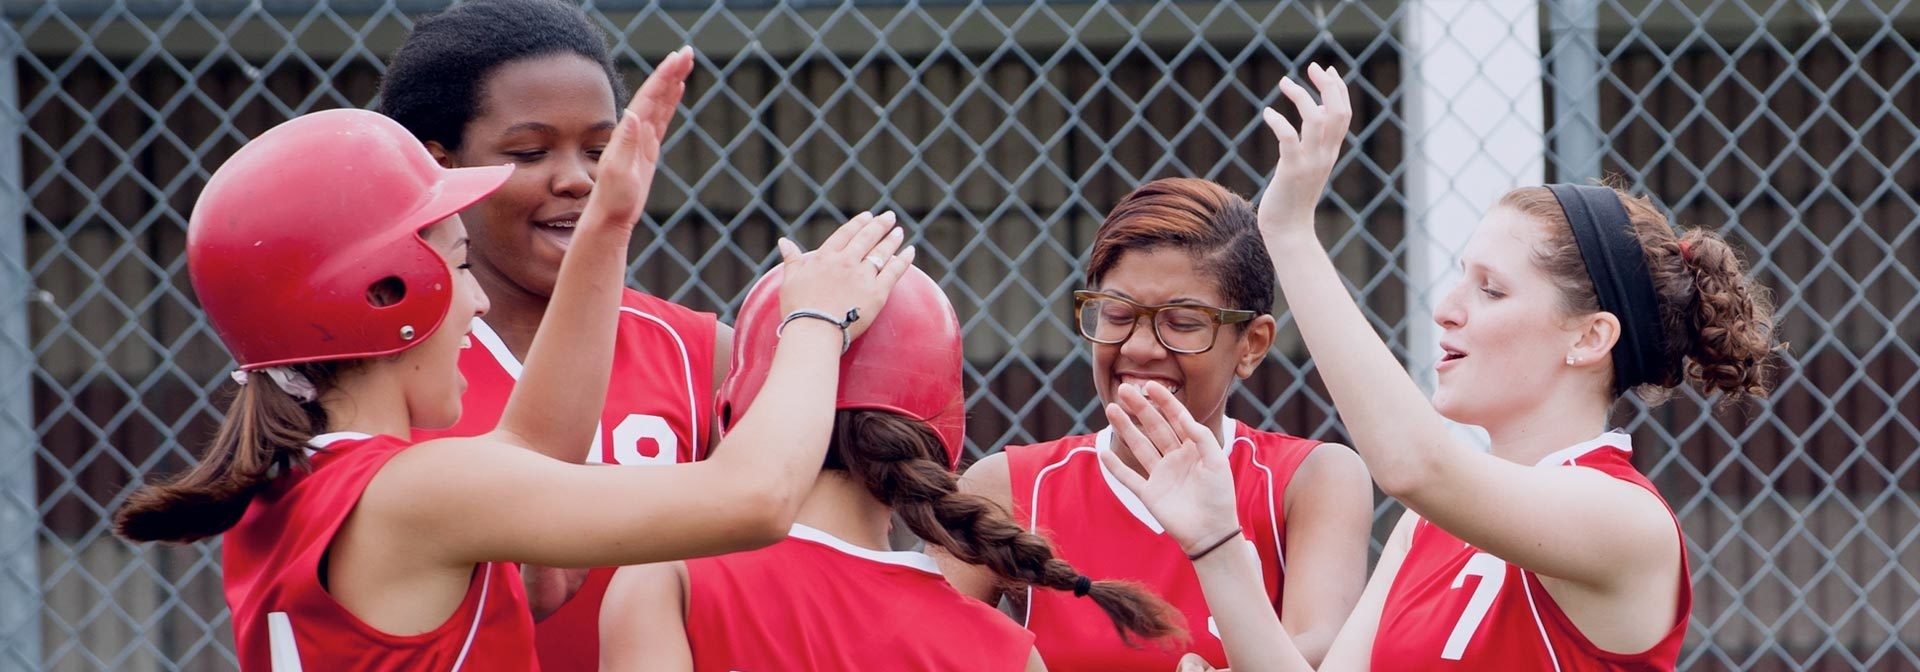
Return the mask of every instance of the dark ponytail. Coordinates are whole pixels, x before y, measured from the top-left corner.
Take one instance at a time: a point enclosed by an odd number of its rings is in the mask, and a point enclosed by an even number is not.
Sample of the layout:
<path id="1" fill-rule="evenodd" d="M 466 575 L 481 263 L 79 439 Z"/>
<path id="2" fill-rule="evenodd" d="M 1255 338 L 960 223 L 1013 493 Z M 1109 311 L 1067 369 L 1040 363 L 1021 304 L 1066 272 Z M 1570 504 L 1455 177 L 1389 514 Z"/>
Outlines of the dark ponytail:
<path id="1" fill-rule="evenodd" d="M 256 375 L 250 383 L 239 387 L 214 438 L 198 463 L 190 470 L 164 483 L 147 485 L 136 490 L 114 514 L 114 533 L 131 541 L 187 543 L 224 533 L 240 520 L 253 496 L 280 473 L 309 466 L 304 452 L 310 438 L 326 430 L 327 416 L 318 402 L 300 402 L 263 375 Z M 329 389 L 342 365 L 331 362 L 289 365 L 312 382 L 321 393 Z"/>
<path id="2" fill-rule="evenodd" d="M 1005 509 L 984 497 L 958 492 L 956 475 L 946 467 L 944 446 L 923 423 L 882 411 L 845 410 L 837 412 L 827 468 L 844 470 L 892 509 L 926 543 L 941 547 L 961 561 L 986 567 L 999 577 L 1004 588 L 1021 588 L 1030 585 L 1061 591 L 1074 591 L 1082 576 L 1067 562 L 1058 558 L 1047 540 L 1022 528 Z M 1154 639 L 1185 636 L 1177 611 L 1158 596 L 1128 581 L 1093 581 L 1084 591 L 1110 618 L 1123 641 L 1133 644 L 1133 636 Z"/>

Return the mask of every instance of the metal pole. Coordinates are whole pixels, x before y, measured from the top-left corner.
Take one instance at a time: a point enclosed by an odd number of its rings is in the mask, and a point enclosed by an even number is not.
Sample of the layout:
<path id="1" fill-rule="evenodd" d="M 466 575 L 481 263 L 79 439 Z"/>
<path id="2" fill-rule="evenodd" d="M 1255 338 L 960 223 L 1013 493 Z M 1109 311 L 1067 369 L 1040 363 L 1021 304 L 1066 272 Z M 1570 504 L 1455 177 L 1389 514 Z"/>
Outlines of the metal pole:
<path id="1" fill-rule="evenodd" d="M 1551 135 L 1556 165 L 1556 182 L 1588 183 L 1601 176 L 1604 147 L 1598 107 L 1598 89 L 1602 82 L 1603 64 L 1597 37 L 1599 0 L 1561 0 L 1545 4 L 1549 7 L 1550 42 L 1548 56 L 1553 83 L 1554 126 Z"/>
<path id="2" fill-rule="evenodd" d="M 1408 366 L 1416 381 L 1431 391 L 1438 352 L 1438 329 L 1433 320 L 1435 306 L 1458 279 L 1457 260 L 1478 221 L 1503 193 L 1517 186 L 1542 182 L 1545 149 L 1537 0 L 1487 0 L 1471 3 L 1448 0 L 1412 0 L 1405 25 L 1409 72 L 1407 84 L 1408 154 Z M 1456 428 L 1462 437 L 1484 447 L 1484 433 L 1476 429 Z"/>
<path id="3" fill-rule="evenodd" d="M 31 384 L 35 361 L 29 342 L 28 301 L 32 294 L 25 249 L 26 200 L 22 170 L 21 139 L 27 128 L 19 105 L 16 63 L 25 45 L 10 23 L 0 21 L 0 670 L 37 670 L 40 663 L 40 575 L 37 568 L 37 536 L 39 525 L 34 461 L 38 443 L 33 423 Z"/>

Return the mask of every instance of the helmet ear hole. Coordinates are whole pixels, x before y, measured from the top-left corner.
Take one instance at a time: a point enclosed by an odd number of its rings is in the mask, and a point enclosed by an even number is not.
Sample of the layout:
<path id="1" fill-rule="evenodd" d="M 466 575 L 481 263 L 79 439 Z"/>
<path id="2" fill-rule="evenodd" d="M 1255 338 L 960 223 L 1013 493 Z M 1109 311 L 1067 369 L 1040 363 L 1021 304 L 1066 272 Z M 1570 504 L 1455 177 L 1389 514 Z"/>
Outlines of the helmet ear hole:
<path id="1" fill-rule="evenodd" d="M 396 276 L 389 276 L 372 284 L 367 290 L 366 299 L 371 306 L 378 308 L 382 308 L 394 305 L 402 301 L 406 294 L 406 284 L 402 279 Z"/>

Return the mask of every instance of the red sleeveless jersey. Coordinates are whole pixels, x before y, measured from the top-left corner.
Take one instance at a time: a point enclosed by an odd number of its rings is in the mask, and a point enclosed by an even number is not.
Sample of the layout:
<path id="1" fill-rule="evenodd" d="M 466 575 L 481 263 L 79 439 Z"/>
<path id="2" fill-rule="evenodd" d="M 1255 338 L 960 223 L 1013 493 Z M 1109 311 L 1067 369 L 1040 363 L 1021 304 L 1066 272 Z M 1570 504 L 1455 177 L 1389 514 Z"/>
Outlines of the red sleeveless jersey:
<path id="1" fill-rule="evenodd" d="M 385 634 L 360 620 L 332 598 L 321 582 L 321 567 L 331 543 L 373 476 L 394 455 L 413 444 L 394 437 L 337 433 L 315 437 L 310 455 L 313 469 L 277 479 L 251 501 L 241 521 L 223 536 L 222 564 L 224 587 L 233 620 L 240 668 L 245 671 L 362 670 L 374 672 L 425 671 L 523 671 L 535 668 L 533 627 L 518 574 L 509 563 L 478 564 L 465 598 L 447 622 L 426 633 L 404 636 Z"/>
<path id="2" fill-rule="evenodd" d="M 1415 526 L 1410 548 L 1385 600 L 1372 653 L 1371 669 L 1409 671 L 1478 670 L 1580 672 L 1674 671 L 1690 613 L 1691 590 L 1684 553 L 1678 560 L 1681 564 L 1680 595 L 1672 625 L 1664 638 L 1646 651 L 1629 654 L 1604 651 L 1587 639 L 1547 593 L 1537 575 L 1473 547 L 1423 519 Z M 1545 457 L 1539 464 L 1592 468 L 1660 495 L 1650 481 L 1632 467 L 1630 438 L 1626 434 L 1610 433 Z"/>
<path id="3" fill-rule="evenodd" d="M 1059 555 L 1092 579 L 1133 579 L 1154 591 L 1186 615 L 1191 649 L 1219 668 L 1228 664 L 1192 564 L 1133 493 L 1125 488 L 1102 464 L 1097 452 L 1110 450 L 1111 429 L 1096 434 L 1073 436 L 1042 444 L 1009 447 L 1006 451 L 1016 517 L 1025 525 L 1052 540 Z M 1285 492 L 1296 469 L 1320 442 L 1261 431 L 1226 418 L 1223 426 L 1243 530 L 1258 552 L 1266 594 L 1278 613 L 1284 576 Z M 1145 644 L 1138 649 L 1124 644 L 1107 617 L 1092 601 L 1059 591 L 1028 589 L 1024 619 L 1049 670 L 1072 672 L 1078 670 L 1165 672 L 1174 669 L 1182 652 Z"/>
<path id="4" fill-rule="evenodd" d="M 660 465 L 703 460 L 713 405 L 711 401 L 716 320 L 714 314 L 698 312 L 628 288 L 623 294 L 609 386 L 599 427 L 585 461 L 593 464 Z M 460 368 L 468 383 L 460 421 L 449 430 L 414 430 L 414 437 L 475 436 L 495 428 L 523 366 L 487 324 L 475 321 L 472 346 L 461 353 Z M 557 610 L 536 625 L 541 666 L 548 672 L 597 672 L 599 609 L 614 569 L 590 570 L 583 587 Z M 594 503 L 581 502 L 582 515 L 591 515 Z"/>
<path id="5" fill-rule="evenodd" d="M 1033 636 L 996 610 L 951 588 L 929 556 L 912 552 L 882 552 L 859 547 L 814 528 L 796 524 L 788 539 L 759 550 L 687 561 L 686 630 L 696 672 L 787 672 L 860 670 L 870 672 L 1023 671 L 1033 649 Z"/>

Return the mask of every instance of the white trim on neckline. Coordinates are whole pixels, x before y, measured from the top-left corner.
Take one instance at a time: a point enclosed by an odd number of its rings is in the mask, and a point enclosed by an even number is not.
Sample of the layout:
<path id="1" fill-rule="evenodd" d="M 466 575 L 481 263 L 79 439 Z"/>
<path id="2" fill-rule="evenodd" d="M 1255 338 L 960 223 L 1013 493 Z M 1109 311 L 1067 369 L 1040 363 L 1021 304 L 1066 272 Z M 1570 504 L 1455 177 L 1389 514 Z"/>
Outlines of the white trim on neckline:
<path id="1" fill-rule="evenodd" d="M 311 457 L 320 450 L 325 449 L 334 443 L 341 441 L 354 440 L 364 440 L 374 438 L 370 434 L 348 431 L 339 431 L 320 434 L 314 436 L 309 439 L 306 451 L 307 456 Z"/>
<path id="2" fill-rule="evenodd" d="M 1103 479 L 1116 499 L 1138 520 L 1156 534 L 1164 534 L 1164 528 L 1134 493 L 1123 485 L 1105 463 L 1096 454 L 1096 461 Z M 1218 435 L 1223 442 L 1223 452 L 1230 457 L 1236 444 L 1252 440 L 1238 432 L 1238 423 L 1230 417 L 1223 415 Z M 1112 439 L 1113 429 L 1109 427 L 1098 432 L 1095 437 L 1095 452 L 1110 452 L 1114 449 Z"/>
<path id="3" fill-rule="evenodd" d="M 899 566 L 922 571 L 936 575 L 941 575 L 937 562 L 926 554 L 910 551 L 880 551 L 859 546 L 839 538 L 825 531 L 795 522 L 790 531 L 789 537 L 821 544 L 841 553 L 884 564 Z"/>
<path id="4" fill-rule="evenodd" d="M 472 322 L 471 336 L 488 351 L 507 374 L 516 382 L 522 377 L 523 364 L 512 352 L 496 332 L 480 318 L 475 318 Z"/>
<path id="5" fill-rule="evenodd" d="M 1535 466 L 1559 466 L 1601 447 L 1612 447 L 1627 453 L 1632 454 L 1631 436 L 1621 431 L 1608 431 L 1597 437 L 1551 453 L 1537 461 Z"/>

